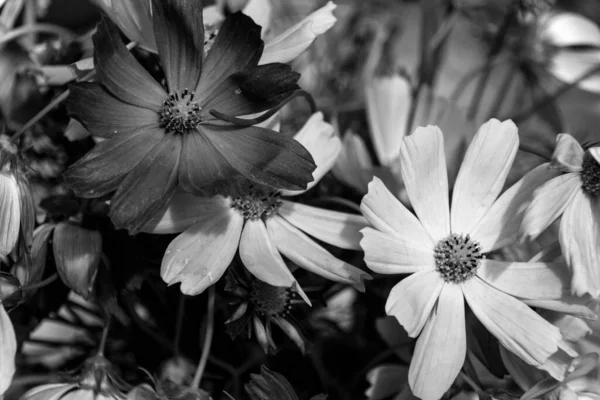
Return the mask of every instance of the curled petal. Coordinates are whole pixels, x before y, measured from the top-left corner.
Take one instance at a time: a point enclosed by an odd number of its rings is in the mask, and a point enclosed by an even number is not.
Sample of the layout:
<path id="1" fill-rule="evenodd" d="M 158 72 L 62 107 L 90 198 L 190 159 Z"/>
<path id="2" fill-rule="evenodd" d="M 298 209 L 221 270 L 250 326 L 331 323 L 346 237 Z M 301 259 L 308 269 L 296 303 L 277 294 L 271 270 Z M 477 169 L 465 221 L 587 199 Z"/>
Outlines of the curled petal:
<path id="1" fill-rule="evenodd" d="M 577 172 L 581 171 L 583 162 L 584 151 L 582 147 L 575 138 L 568 134 L 557 134 L 555 149 L 552 156 L 551 166 L 559 168 L 566 172 Z"/>
<path id="2" fill-rule="evenodd" d="M 21 221 L 21 208 L 18 184 L 14 175 L 6 173 L 0 173 L 0 256 L 7 256 L 13 249 L 17 242 L 19 235 Z"/>

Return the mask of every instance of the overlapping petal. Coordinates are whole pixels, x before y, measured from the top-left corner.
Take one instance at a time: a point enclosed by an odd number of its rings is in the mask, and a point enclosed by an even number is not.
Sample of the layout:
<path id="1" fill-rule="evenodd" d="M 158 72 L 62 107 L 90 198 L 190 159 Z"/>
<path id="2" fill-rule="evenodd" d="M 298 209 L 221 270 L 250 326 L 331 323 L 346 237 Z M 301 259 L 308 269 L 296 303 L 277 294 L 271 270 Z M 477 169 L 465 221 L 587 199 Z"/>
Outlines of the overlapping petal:
<path id="1" fill-rule="evenodd" d="M 368 267 L 376 272 L 384 274 L 390 274 L 413 273 L 434 265 L 433 248 L 428 251 L 412 246 L 412 243 L 406 241 L 406 237 L 410 235 L 408 231 L 402 236 L 389 233 L 384 233 L 368 227 L 361 230 L 363 237 L 360 244 L 365 253 L 365 261 Z"/>
<path id="2" fill-rule="evenodd" d="M 352 131 L 348 131 L 343 137 L 342 142 L 342 148 L 335 164 L 333 167 L 332 172 L 335 177 L 356 190 L 360 193 L 366 193 L 368 184 L 371 180 L 373 176 L 372 170 L 373 164 L 364 140 L 358 135 Z"/>
<path id="3" fill-rule="evenodd" d="M 18 184 L 14 175 L 7 173 L 0 173 L 0 255 L 6 257 L 12 251 L 16 244 L 19 237 L 21 218 L 21 208 Z"/>
<path id="4" fill-rule="evenodd" d="M 458 175 L 453 192 L 451 211 L 451 224 L 453 232 L 464 234 L 471 233 L 477 224 L 485 215 L 492 206 L 503 187 L 519 145 L 518 132 L 516 125 L 510 120 L 502 122 L 492 119 L 480 127 L 468 149 Z"/>
<path id="5" fill-rule="evenodd" d="M 434 242 L 441 240 L 450 234 L 450 219 L 448 195 L 448 184 L 442 132 L 436 126 L 429 126 L 425 128 L 417 128 L 413 134 L 404 138 L 401 147 L 401 172 L 412 205 L 421 223 L 429 234 Z"/>
<path id="6" fill-rule="evenodd" d="M 182 283 L 181 290 L 184 294 L 193 295 L 201 293 L 208 287 L 218 281 L 232 261 L 239 244 L 244 220 L 242 216 L 230 207 L 216 207 L 200 214 L 195 224 L 175 238 L 168 247 L 163 258 L 161 269 L 161 276 L 167 284 Z"/>
<path id="7" fill-rule="evenodd" d="M 553 153 L 551 165 L 560 168 L 566 172 L 577 172 L 581 171 L 583 162 L 584 150 L 574 137 L 568 134 L 557 134 L 555 149 Z"/>

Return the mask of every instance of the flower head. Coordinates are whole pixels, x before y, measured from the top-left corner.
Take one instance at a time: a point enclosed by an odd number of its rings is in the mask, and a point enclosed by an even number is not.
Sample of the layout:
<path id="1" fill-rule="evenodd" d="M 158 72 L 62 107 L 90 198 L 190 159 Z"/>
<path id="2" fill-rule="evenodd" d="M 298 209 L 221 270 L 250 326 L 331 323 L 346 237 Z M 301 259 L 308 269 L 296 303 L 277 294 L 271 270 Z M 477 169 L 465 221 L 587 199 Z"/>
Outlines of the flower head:
<path id="1" fill-rule="evenodd" d="M 517 127 L 510 121 L 491 120 L 479 129 L 467 151 L 456 181 L 450 206 L 442 132 L 436 127 L 418 128 L 413 134 L 404 138 L 400 150 L 401 172 L 416 216 L 409 211 L 375 178 L 361 204 L 362 213 L 374 227 L 362 229 L 364 237 L 361 243 L 368 267 L 379 273 L 411 273 L 392 289 L 386 304 L 386 313 L 395 316 L 411 337 L 418 337 L 408 376 L 411 389 L 415 395 L 426 400 L 440 398 L 453 382 L 464 363 L 466 351 L 465 300 L 479 320 L 502 344 L 531 365 L 539 366 L 557 351 L 562 337 L 558 329 L 539 316 L 519 299 L 547 299 L 560 298 L 568 287 L 566 266 L 560 264 L 504 262 L 489 259 L 486 254 L 514 241 L 523 204 L 544 171 L 520 181 L 499 197 L 518 146 Z"/>
<path id="2" fill-rule="evenodd" d="M 210 195 L 225 190 L 233 180 L 242 178 L 261 184 L 283 189 L 302 190 L 311 179 L 314 165 L 311 155 L 297 141 L 267 129 L 226 123 L 217 118 L 228 119 L 269 110 L 289 98 L 298 87 L 296 83 L 298 76 L 286 65 L 276 63 L 257 66 L 265 44 L 260 37 L 260 27 L 242 13 L 231 14 L 223 24 L 209 51 L 204 55 L 205 33 L 202 21 L 202 8 L 200 2 L 187 0 L 155 1 L 152 6 L 155 37 L 167 87 L 160 85 L 135 59 L 124 46 L 115 27 L 107 19 L 102 22 L 94 38 L 96 67 L 99 83 L 82 83 L 73 86 L 68 106 L 71 116 L 77 119 L 94 135 L 109 139 L 98 145 L 67 171 L 66 180 L 81 197 L 98 197 L 114 191 L 110 214 L 115 226 L 137 232 L 165 205 L 177 187 L 192 193 Z"/>

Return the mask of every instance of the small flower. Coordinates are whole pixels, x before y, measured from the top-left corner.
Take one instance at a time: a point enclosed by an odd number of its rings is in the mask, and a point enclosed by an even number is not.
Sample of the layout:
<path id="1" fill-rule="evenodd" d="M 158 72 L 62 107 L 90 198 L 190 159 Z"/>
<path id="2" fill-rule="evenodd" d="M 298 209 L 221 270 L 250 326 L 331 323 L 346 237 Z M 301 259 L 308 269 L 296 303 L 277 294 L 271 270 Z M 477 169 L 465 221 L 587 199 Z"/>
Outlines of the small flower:
<path id="1" fill-rule="evenodd" d="M 600 296 L 600 245 L 600 173 L 600 146 L 591 147 L 586 150 L 569 134 L 558 134 L 556 141 L 556 146 L 551 163 L 542 164 L 539 168 L 545 168 L 550 178 L 533 193 L 533 198 L 525 213 L 521 227 L 522 235 L 526 238 L 535 239 L 558 218 L 562 216 L 559 233 L 559 239 L 565 260 L 573 272 L 573 276 L 571 285 L 573 293 L 579 296 L 588 293 L 595 297 Z"/>
<path id="2" fill-rule="evenodd" d="M 230 197 L 197 197 L 185 194 L 177 194 L 163 213 L 148 225 L 143 231 L 157 233 L 170 233 L 183 232 L 171 242 L 165 253 L 161 268 L 161 275 L 168 284 L 181 283 L 181 292 L 191 295 L 199 294 L 221 277 L 233 259 L 238 249 L 243 264 L 258 279 L 273 286 L 294 288 L 305 297 L 283 259 L 282 254 L 302 268 L 331 280 L 353 285 L 360 290 L 364 290 L 363 280 L 369 277 L 365 272 L 335 257 L 307 236 L 308 234 L 337 247 L 358 250 L 359 230 L 367 224 L 363 217 L 309 206 L 280 198 L 299 194 L 303 191 L 279 191 L 260 186 L 250 186 L 242 195 Z M 294 137 L 310 150 L 318 166 L 314 173 L 315 184 L 330 169 L 340 148 L 339 138 L 335 136 L 333 127 L 325 122 L 321 113 L 316 113 Z"/>
<path id="3" fill-rule="evenodd" d="M 110 216 L 115 226 L 136 233 L 165 205 L 178 187 L 188 192 L 205 195 L 218 193 L 240 176 L 257 183 L 284 189 L 303 190 L 311 179 L 314 164 L 311 156 L 297 141 L 268 129 L 224 123 L 215 116 L 226 119 L 265 111 L 279 105 L 299 88 L 296 83 L 299 76 L 282 63 L 257 66 L 264 44 L 260 37 L 260 28 L 248 17 L 240 13 L 231 14 L 223 24 L 208 53 L 204 56 L 204 33 L 201 2 L 177 0 L 160 1 L 155 0 L 152 8 L 157 44 L 167 84 L 167 91 L 144 69 L 127 50 L 114 26 L 107 19 L 101 23 L 94 38 L 96 66 L 99 83 L 80 83 L 72 86 L 68 106 L 71 116 L 77 119 L 94 135 L 107 138 L 65 172 L 67 181 L 80 197 L 99 197 L 114 191 L 110 206 Z"/>
<path id="4" fill-rule="evenodd" d="M 113 366 L 107 359 L 99 355 L 86 360 L 81 372 L 78 377 L 74 378 L 72 382 L 64 383 L 42 385 L 34 388 L 25 393 L 20 400 L 52 400 L 90 398 L 97 400 L 116 400 L 125 399 L 124 391 L 127 386 L 116 373 Z"/>
<path id="5" fill-rule="evenodd" d="M 411 135 L 404 138 L 400 152 L 401 172 L 416 216 L 411 213 L 375 178 L 361 204 L 363 214 L 374 227 L 362 229 L 364 237 L 361 242 L 367 265 L 376 272 L 390 274 L 411 273 L 391 290 L 386 305 L 386 314 L 395 316 L 411 337 L 418 337 L 409 372 L 409 383 L 414 395 L 426 400 L 439 399 L 452 384 L 463 365 L 466 353 L 465 300 L 477 318 L 506 347 L 531 365 L 539 366 L 558 350 L 562 337 L 558 329 L 546 321 L 518 299 L 559 299 L 567 288 L 568 271 L 563 264 L 505 262 L 488 259 L 486 254 L 514 241 L 524 202 L 531 194 L 536 183 L 546 175 L 544 169 L 518 182 L 498 198 L 518 148 L 517 127 L 510 121 L 491 120 L 479 129 L 467 151 L 455 184 L 450 208 L 442 131 L 435 127 L 419 128 Z"/>

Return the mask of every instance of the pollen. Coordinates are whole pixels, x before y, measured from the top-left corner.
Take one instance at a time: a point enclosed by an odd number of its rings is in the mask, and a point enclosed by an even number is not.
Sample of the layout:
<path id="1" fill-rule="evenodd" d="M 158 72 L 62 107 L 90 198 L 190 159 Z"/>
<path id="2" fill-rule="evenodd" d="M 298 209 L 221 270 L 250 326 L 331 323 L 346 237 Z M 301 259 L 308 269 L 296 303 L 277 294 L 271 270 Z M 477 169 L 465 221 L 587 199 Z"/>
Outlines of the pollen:
<path id="1" fill-rule="evenodd" d="M 294 293 L 290 288 L 273 286 L 261 281 L 257 279 L 254 279 L 251 284 L 252 288 L 250 295 L 250 301 L 254 306 L 257 313 L 269 317 L 284 317 L 291 311 L 291 303 Z"/>
<path id="2" fill-rule="evenodd" d="M 600 193 L 600 165 L 592 155 L 588 152 L 585 153 L 582 166 L 582 171 L 580 172 L 580 176 L 582 183 L 582 187 L 585 192 L 591 196 L 598 196 Z"/>
<path id="3" fill-rule="evenodd" d="M 278 210 L 282 203 L 280 199 L 280 194 L 278 191 L 274 191 L 267 193 L 262 193 L 251 186 L 249 192 L 245 195 L 233 198 L 230 206 L 241 213 L 245 219 L 251 219 L 266 218 L 273 214 Z"/>
<path id="4" fill-rule="evenodd" d="M 184 134 L 194 129 L 201 121 L 199 113 L 202 109 L 194 99 L 194 93 L 185 88 L 181 93 L 177 92 L 171 93 L 163 103 L 159 111 L 160 119 L 159 117 L 160 124 L 167 132 L 171 133 Z"/>
<path id="5" fill-rule="evenodd" d="M 458 283 L 463 282 L 471 278 L 475 273 L 480 264 L 480 260 L 483 258 L 479 243 L 471 239 L 469 235 L 452 234 L 438 243 L 434 250 L 434 257 L 437 271 L 441 274 L 444 280 L 449 283 Z"/>

